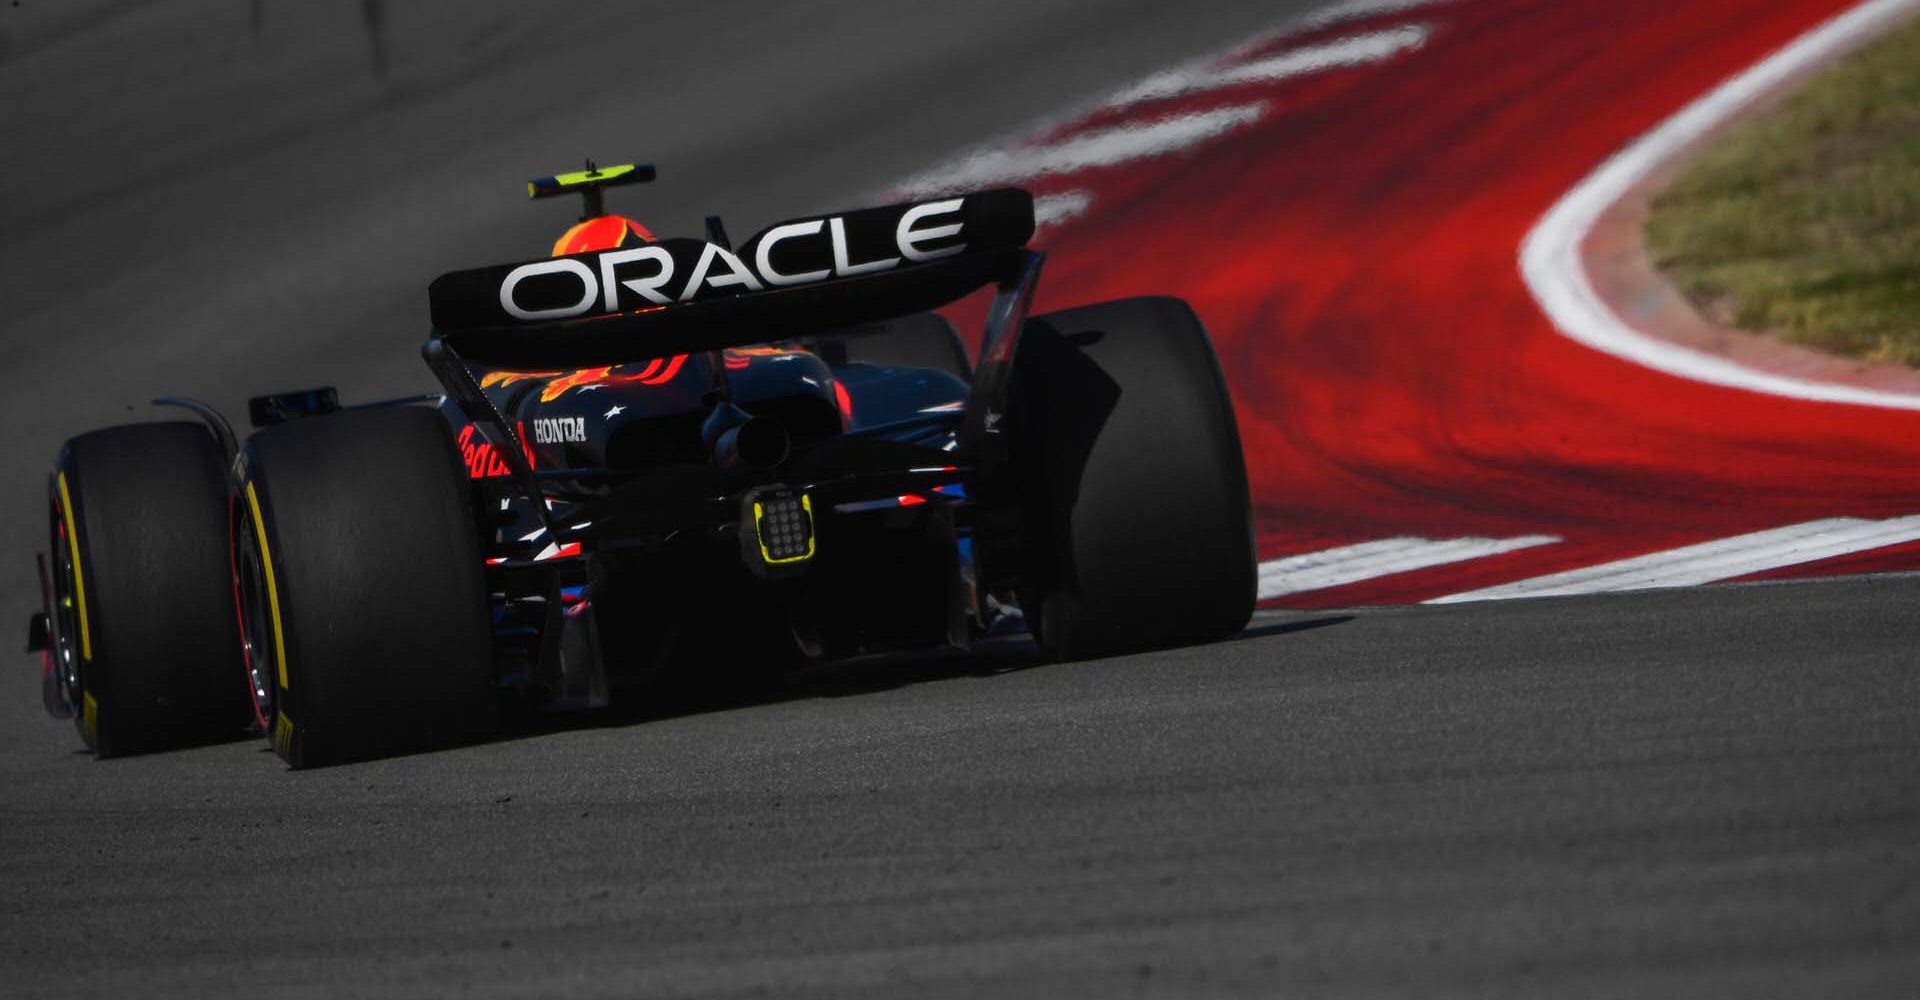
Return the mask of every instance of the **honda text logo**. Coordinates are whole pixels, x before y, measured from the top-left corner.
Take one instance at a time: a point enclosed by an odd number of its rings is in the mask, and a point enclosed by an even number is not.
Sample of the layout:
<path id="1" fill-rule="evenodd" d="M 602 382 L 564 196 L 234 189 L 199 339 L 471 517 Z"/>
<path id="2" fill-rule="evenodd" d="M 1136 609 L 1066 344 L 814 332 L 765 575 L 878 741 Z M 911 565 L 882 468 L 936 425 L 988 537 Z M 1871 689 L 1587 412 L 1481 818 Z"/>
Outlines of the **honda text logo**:
<path id="1" fill-rule="evenodd" d="M 543 444 L 577 443 L 588 441 L 584 417 L 572 417 L 540 418 L 534 419 L 534 434 L 536 442 Z"/>

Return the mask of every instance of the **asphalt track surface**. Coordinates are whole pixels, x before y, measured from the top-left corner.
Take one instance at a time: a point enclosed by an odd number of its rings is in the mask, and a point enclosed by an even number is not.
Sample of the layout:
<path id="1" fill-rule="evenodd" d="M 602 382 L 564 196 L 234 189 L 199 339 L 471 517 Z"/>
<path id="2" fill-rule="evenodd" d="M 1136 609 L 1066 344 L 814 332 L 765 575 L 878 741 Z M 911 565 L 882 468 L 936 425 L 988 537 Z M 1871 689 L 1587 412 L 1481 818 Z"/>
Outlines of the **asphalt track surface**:
<path id="1" fill-rule="evenodd" d="M 459 751 L 294 775 L 253 742 L 96 764 L 66 727 L 40 716 L 34 662 L 23 656 L 0 692 L 0 995 L 1381 995 L 1911 996 L 1920 975 L 1919 577 L 1887 576 L 1496 604 L 1268 614 L 1233 643 L 1081 664 L 1038 665 L 1017 641 L 979 655 L 857 664 L 811 672 L 765 703 L 643 707 Z M 1285 5 L 1037 4 L 921 5 L 569 4 L 565 16 L 512 4 L 34 4 L 0 11 L 1 259 L 7 465 L 4 607 L 31 608 L 43 469 L 60 437 L 118 418 L 162 390 L 238 404 L 249 391 L 335 381 L 354 397 L 427 387 L 416 360 L 426 277 L 446 267 L 522 256 L 554 232 L 553 212 L 517 201 L 517 182 L 583 155 L 659 159 L 664 180 L 641 215 L 665 230 L 692 230 L 709 209 L 752 223 L 847 202 L 1032 118 L 1285 21 Z"/>

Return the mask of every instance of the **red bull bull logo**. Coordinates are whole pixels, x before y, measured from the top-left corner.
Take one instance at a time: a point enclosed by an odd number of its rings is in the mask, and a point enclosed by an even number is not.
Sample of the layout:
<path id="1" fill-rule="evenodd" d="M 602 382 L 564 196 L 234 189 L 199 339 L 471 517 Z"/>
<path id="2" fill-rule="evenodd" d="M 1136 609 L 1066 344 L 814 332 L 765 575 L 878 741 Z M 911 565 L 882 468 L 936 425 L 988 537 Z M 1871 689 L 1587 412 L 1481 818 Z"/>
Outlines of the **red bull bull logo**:
<path id="1" fill-rule="evenodd" d="M 469 478 L 478 479 L 505 476 L 512 472 L 501 456 L 499 447 L 481 436 L 474 425 L 468 424 L 460 429 L 456 440 Z M 527 438 L 525 426 L 521 423 L 517 430 L 529 468 L 535 467 L 535 456 Z"/>
<path id="2" fill-rule="evenodd" d="M 639 366 L 637 371 L 618 371 L 636 366 L 626 365 L 588 368 L 565 372 L 530 372 L 498 371 L 485 373 L 480 382 L 482 389 L 512 385 L 521 381 L 536 379 L 547 380 L 540 393 L 539 401 L 546 403 L 555 401 L 571 390 L 614 384 L 663 385 L 678 377 L 688 357 L 683 354 L 667 358 L 657 358 Z"/>

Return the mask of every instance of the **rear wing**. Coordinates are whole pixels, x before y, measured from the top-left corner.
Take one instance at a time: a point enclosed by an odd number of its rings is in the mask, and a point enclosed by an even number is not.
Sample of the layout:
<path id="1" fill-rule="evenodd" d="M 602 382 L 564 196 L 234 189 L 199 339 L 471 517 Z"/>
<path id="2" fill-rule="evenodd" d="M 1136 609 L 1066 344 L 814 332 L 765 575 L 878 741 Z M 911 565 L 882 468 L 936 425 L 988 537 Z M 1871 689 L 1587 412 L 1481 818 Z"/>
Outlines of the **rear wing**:
<path id="1" fill-rule="evenodd" d="M 1018 281 L 1034 226 L 1031 195 L 1019 189 L 996 189 L 939 201 L 900 204 L 782 222 L 758 233 L 737 250 L 699 239 L 669 239 L 639 246 L 454 272 L 440 276 L 428 287 L 432 319 L 438 338 L 465 360 L 488 367 L 578 367 L 612 364 L 806 336 L 937 308 L 988 284 Z"/>

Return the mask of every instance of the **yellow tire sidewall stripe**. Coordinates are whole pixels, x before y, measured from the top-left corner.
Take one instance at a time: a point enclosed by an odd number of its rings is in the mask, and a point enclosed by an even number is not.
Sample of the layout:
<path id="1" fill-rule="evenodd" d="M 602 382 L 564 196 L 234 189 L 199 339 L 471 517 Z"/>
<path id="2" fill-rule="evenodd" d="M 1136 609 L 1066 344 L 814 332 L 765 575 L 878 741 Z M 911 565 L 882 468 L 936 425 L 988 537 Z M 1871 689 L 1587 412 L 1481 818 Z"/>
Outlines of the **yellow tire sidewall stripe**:
<path id="1" fill-rule="evenodd" d="M 289 680 L 281 612 L 277 594 L 277 585 L 264 522 L 254 483 L 250 480 L 245 488 L 259 547 L 263 574 L 266 583 L 273 634 L 278 684 L 282 691 L 289 689 Z"/>
<path id="2" fill-rule="evenodd" d="M 73 571 L 74 592 L 81 636 L 81 649 L 83 660 L 91 661 L 90 629 L 86 602 L 83 570 L 75 517 L 66 474 L 63 470 L 57 474 L 57 482 L 70 552 Z"/>
<path id="3" fill-rule="evenodd" d="M 285 711 L 281 710 L 277 713 L 273 741 L 276 752 L 284 759 L 291 761 L 293 751 L 292 747 L 295 731 L 294 723 Z"/>

